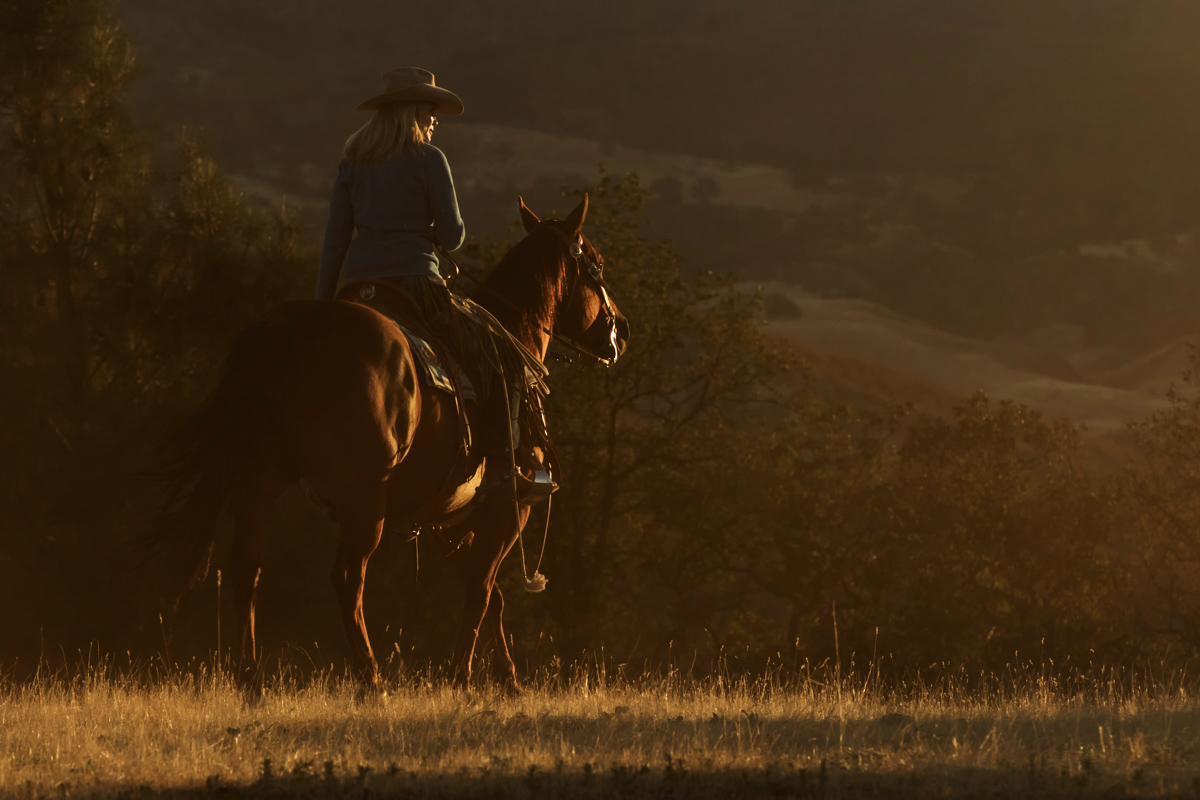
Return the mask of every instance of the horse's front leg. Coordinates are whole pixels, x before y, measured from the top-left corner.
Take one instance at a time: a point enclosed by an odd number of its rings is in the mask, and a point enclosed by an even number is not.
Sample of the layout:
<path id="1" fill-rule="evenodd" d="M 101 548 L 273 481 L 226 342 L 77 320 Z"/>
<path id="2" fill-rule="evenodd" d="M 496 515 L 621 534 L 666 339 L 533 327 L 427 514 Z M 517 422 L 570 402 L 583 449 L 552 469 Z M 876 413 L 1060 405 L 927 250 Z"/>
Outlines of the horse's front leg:
<path id="1" fill-rule="evenodd" d="M 504 557 L 517 539 L 519 524 L 523 524 L 529 514 L 527 509 L 522 510 L 519 521 L 514 516 L 511 501 L 494 502 L 475 514 L 479 521 L 463 546 L 449 556 L 449 563 L 464 584 L 465 596 L 463 615 L 451 670 L 454 681 L 468 687 L 472 672 L 472 663 L 480 629 L 488 613 L 492 611 L 493 629 L 497 643 L 497 661 L 493 666 L 494 674 L 502 684 L 514 689 L 517 685 L 515 665 L 508 650 L 503 629 L 503 596 L 496 584 L 496 576 Z"/>
<path id="2" fill-rule="evenodd" d="M 497 684 L 512 692 L 519 691 L 520 687 L 515 665 L 508 648 L 504 632 L 503 621 L 504 600 L 500 588 L 497 584 L 493 584 L 488 610 L 492 624 L 493 633 L 496 644 L 496 655 L 491 664 L 493 677 Z"/>
<path id="3" fill-rule="evenodd" d="M 485 569 L 481 572 L 477 567 L 477 560 L 470 551 L 460 552 L 460 557 L 450 562 L 457 567 L 462 564 L 466 569 L 456 569 L 463 582 L 465 591 L 463 614 L 456 643 L 455 651 L 451 661 L 451 675 L 454 682 L 464 688 L 469 687 L 472 671 L 472 662 L 480 628 L 486 615 L 494 583 L 494 569 Z"/>
<path id="4" fill-rule="evenodd" d="M 379 669 L 368 638 L 363 607 L 363 590 L 368 561 L 380 542 L 384 520 L 375 514 L 365 514 L 357 518 L 350 514 L 342 519 L 339 547 L 332 575 L 333 584 L 341 610 L 343 624 L 349 644 L 352 668 L 364 691 L 373 692 L 379 689 Z"/>

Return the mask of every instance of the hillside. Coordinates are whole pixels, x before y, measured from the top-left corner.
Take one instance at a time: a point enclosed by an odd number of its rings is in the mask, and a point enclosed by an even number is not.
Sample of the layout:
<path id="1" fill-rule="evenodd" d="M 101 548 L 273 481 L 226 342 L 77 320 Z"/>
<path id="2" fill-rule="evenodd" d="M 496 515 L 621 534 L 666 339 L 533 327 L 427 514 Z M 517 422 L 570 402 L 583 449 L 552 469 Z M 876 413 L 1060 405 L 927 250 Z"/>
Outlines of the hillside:
<path id="1" fill-rule="evenodd" d="M 1200 97 L 1200 6 L 1159 0 L 1134 4 L 1109 0 L 863 3 L 703 0 L 681 15 L 666 6 L 617 0 L 601 9 L 580 1 L 521 0 L 499 7 L 476 0 L 401 6 L 374 0 L 336 9 L 312 0 L 287 4 L 215 0 L 201 8 L 178 0 L 122 0 L 120 7 L 142 57 L 143 73 L 134 97 L 141 116 L 198 127 L 206 144 L 244 189 L 308 208 L 317 228 L 343 138 L 365 119 L 352 107 L 376 89 L 381 71 L 401 63 L 423 63 L 467 101 L 463 119 L 444 119 L 435 140 L 451 158 L 469 231 L 486 238 L 508 228 L 518 193 L 542 210 L 562 206 L 559 187 L 593 181 L 600 163 L 613 172 L 636 171 L 652 190 L 647 233 L 676 240 L 693 269 L 733 270 L 753 281 L 772 281 L 802 297 L 809 313 L 787 334 L 811 349 L 889 362 L 897 370 L 957 393 L 977 388 L 1085 419 L 1104 432 L 1144 413 L 1179 370 L 1183 345 L 1200 330 L 1200 194 Z"/>
<path id="2" fill-rule="evenodd" d="M 846 360 L 874 365 L 886 371 L 875 379 L 881 384 L 905 385 L 887 374 L 907 377 L 908 388 L 896 391 L 935 411 L 976 391 L 1030 405 L 1051 416 L 1064 416 L 1085 424 L 1094 433 L 1119 440 L 1127 422 L 1144 418 L 1161 406 L 1165 390 L 1187 367 L 1186 349 L 1181 343 L 1113 370 L 1087 369 L 1090 354 L 1087 349 L 1033 341 L 998 344 L 950 335 L 865 301 L 826 299 L 810 296 L 786 286 L 768 284 L 763 290 L 786 294 L 802 310 L 799 319 L 773 318 L 767 324 L 768 333 L 797 343 L 803 350 L 825 355 L 826 372 L 835 377 L 846 370 Z"/>

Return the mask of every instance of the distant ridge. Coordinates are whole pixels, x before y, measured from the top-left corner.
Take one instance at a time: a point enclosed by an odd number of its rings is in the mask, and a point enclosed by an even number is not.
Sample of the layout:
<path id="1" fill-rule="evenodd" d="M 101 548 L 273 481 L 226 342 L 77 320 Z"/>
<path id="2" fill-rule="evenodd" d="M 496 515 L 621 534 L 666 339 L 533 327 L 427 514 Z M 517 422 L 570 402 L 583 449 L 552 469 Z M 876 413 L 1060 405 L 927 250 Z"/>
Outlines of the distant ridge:
<path id="1" fill-rule="evenodd" d="M 1095 434 L 1123 438 L 1127 423 L 1141 420 L 1163 406 L 1163 390 L 1178 377 L 1177 362 L 1168 356 L 1136 362 L 1131 370 L 1142 381 L 1137 387 L 1083 380 L 1067 380 L 1012 365 L 998 345 L 942 332 L 866 301 L 817 298 L 779 284 L 768 284 L 771 291 L 787 294 L 804 312 L 799 320 L 772 319 L 765 322 L 768 333 L 799 344 L 802 352 L 819 354 L 831 364 L 844 357 L 861 364 L 879 365 L 878 396 L 885 397 L 884 385 L 900 400 L 906 400 L 938 410 L 954 404 L 952 398 L 963 398 L 980 389 L 995 399 L 1008 399 L 1023 403 L 1051 416 L 1062 416 L 1087 425 Z M 823 379 L 838 381 L 831 371 Z"/>

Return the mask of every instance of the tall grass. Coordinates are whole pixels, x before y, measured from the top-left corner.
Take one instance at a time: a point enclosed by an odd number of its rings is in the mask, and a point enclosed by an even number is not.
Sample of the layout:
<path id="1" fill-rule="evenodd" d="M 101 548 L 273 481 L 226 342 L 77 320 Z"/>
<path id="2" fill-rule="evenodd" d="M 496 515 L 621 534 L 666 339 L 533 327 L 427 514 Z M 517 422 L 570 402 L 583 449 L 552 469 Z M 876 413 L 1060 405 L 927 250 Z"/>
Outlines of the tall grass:
<path id="1" fill-rule="evenodd" d="M 465 693 L 421 673 L 394 680 L 386 696 L 359 701 L 352 681 L 329 672 L 303 676 L 285 671 L 269 681 L 261 701 L 249 705 L 226 677 L 197 664 L 185 672 L 132 665 L 120 669 L 103 660 L 74 670 L 0 685 L 0 792 L 7 796 L 102 795 L 225 791 L 233 794 L 331 796 L 369 791 L 424 796 L 695 796 L 857 796 L 883 791 L 904 796 L 1164 794 L 1191 793 L 1200 770 L 1200 710 L 1183 675 L 1121 670 L 1062 671 L 1028 664 L 993 676 L 941 671 L 882 679 L 877 671 L 849 677 L 826 667 L 754 677 L 719 671 L 701 680 L 674 671 L 652 677 L 616 678 L 595 663 L 565 672 L 543 673 L 520 695 L 508 696 L 486 686 Z"/>

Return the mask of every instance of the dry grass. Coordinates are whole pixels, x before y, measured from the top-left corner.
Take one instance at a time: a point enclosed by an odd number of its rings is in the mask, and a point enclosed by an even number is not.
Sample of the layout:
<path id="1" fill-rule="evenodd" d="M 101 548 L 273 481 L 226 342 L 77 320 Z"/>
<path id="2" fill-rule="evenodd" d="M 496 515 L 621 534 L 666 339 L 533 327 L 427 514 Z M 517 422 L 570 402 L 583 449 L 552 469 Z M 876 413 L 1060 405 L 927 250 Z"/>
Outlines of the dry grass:
<path id="1" fill-rule="evenodd" d="M 1074 678 L 1069 688 L 1034 671 L 981 683 L 952 678 L 931 686 L 899 683 L 885 689 L 808 677 L 793 681 L 686 680 L 677 675 L 640 681 L 606 681 L 595 672 L 508 698 L 488 688 L 466 693 L 422 680 L 394 688 L 385 698 L 357 703 L 352 686 L 342 679 L 277 680 L 260 703 L 248 707 L 228 681 L 204 673 L 166 679 L 93 668 L 76 677 L 0 686 L 0 793 L 7 796 L 229 795 L 322 797 L 378 793 L 417 797 L 701 797 L 1012 796 L 1194 796 L 1200 771 L 1200 707 L 1179 683 L 1109 677 Z"/>

